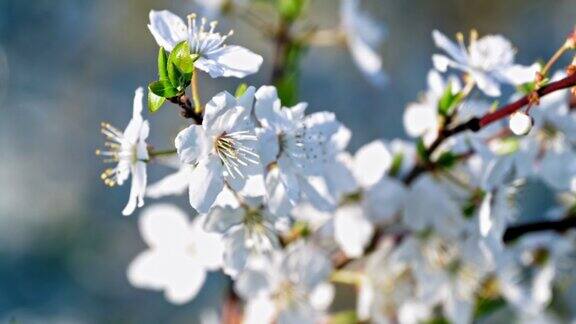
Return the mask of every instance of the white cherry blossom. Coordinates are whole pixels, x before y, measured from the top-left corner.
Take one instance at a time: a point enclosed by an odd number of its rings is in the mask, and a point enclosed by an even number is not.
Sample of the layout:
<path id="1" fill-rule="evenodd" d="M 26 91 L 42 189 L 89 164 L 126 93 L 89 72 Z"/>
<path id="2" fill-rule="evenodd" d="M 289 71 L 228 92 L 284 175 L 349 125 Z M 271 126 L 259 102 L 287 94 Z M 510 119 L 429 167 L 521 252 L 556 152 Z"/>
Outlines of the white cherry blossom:
<path id="1" fill-rule="evenodd" d="M 254 148 L 256 138 L 253 125 L 250 118 L 254 95 L 254 88 L 251 87 L 238 99 L 226 92 L 216 95 L 211 101 L 206 104 L 202 125 L 192 125 L 181 131 L 175 139 L 175 145 L 182 163 L 196 165 L 189 178 L 189 199 L 191 206 L 201 213 L 207 213 L 226 184 L 236 190 L 241 190 L 244 186 L 249 175 L 254 174 L 259 171 L 259 158 Z"/>
<path id="2" fill-rule="evenodd" d="M 289 247 L 287 251 L 277 252 L 272 258 L 261 258 L 253 259 L 246 270 L 238 277 L 235 286 L 237 293 L 248 301 L 245 323 L 277 323 L 281 324 L 302 323 L 317 323 L 322 318 L 332 301 L 334 292 L 332 287 L 328 282 L 328 277 L 331 271 L 331 262 L 327 255 L 317 247 L 309 243 L 297 242 Z"/>
<path id="3" fill-rule="evenodd" d="M 281 219 L 267 210 L 261 197 L 256 198 L 245 198 L 240 205 L 232 205 L 216 206 L 208 213 L 204 227 L 207 231 L 219 233 L 223 235 L 223 241 L 226 248 L 224 254 L 224 264 L 223 269 L 226 274 L 235 277 L 243 271 L 250 256 L 253 255 L 269 255 L 280 246 L 276 226 Z"/>
<path id="4" fill-rule="evenodd" d="M 507 39 L 500 35 L 490 35 L 484 36 L 479 39 L 475 31 L 472 32 L 469 47 L 465 47 L 463 34 L 458 34 L 458 42 L 457 44 L 449 40 L 445 35 L 435 29 L 432 34 L 436 46 L 445 51 L 448 56 L 439 54 L 433 55 L 433 61 L 434 65 L 439 71 L 444 72 L 450 67 L 456 69 L 466 72 L 476 83 L 479 89 L 483 91 L 486 95 L 495 97 L 501 95 L 500 84 L 505 83 L 514 85 L 518 85 L 534 80 L 539 69 L 539 65 L 535 64 L 529 67 L 518 65 L 514 63 L 516 49 L 512 45 Z"/>
<path id="5" fill-rule="evenodd" d="M 148 122 L 142 118 L 143 98 L 144 93 L 142 88 L 138 88 L 135 92 L 133 104 L 133 113 L 132 118 L 126 128 L 123 132 L 107 123 L 102 123 L 102 132 L 106 137 L 105 149 L 96 151 L 96 154 L 105 157 L 105 162 L 117 163 L 116 167 L 107 169 L 102 173 L 101 177 L 107 185 L 111 186 L 118 185 L 122 185 L 128 178 L 131 174 L 132 177 L 129 200 L 122 212 L 123 215 L 131 215 L 135 209 L 144 205 L 144 197 L 146 189 L 147 181 L 146 165 L 148 161 L 149 157 L 146 141 L 149 134 L 149 126 Z"/>
<path id="6" fill-rule="evenodd" d="M 213 78 L 222 77 L 233 77 L 242 78 L 258 71 L 263 61 L 262 57 L 241 46 L 224 44 L 233 33 L 231 30 L 228 34 L 223 35 L 215 31 L 217 21 L 208 22 L 204 17 L 198 23 L 194 14 L 188 16 L 188 25 L 179 17 L 167 10 L 157 11 L 152 10 L 149 15 L 150 21 L 148 27 L 159 46 L 163 46 L 169 52 L 181 41 L 188 40 L 191 53 L 199 56 L 194 63 L 195 67 L 207 73 Z"/>
<path id="7" fill-rule="evenodd" d="M 265 177 L 268 204 L 272 212 L 285 216 L 295 204 L 304 200 L 309 201 L 312 205 L 321 210 L 331 210 L 335 208 L 336 202 L 334 198 L 311 183 L 311 177 L 327 178 L 328 169 L 325 167 L 332 164 L 345 145 L 339 143 L 339 131 L 344 128 L 336 119 L 333 113 L 320 112 L 305 116 L 304 112 L 307 105 L 303 103 L 299 104 L 292 108 L 282 107 L 275 88 L 270 86 L 263 86 L 256 93 L 255 114 L 261 126 L 258 130 L 262 164 L 267 170 Z"/>

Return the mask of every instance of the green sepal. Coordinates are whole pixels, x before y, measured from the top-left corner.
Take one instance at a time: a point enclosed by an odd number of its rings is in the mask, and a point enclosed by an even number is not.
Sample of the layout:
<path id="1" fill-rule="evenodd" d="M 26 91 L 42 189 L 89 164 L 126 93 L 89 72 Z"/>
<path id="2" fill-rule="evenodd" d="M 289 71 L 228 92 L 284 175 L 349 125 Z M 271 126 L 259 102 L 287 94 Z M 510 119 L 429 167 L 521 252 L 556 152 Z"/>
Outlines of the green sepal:
<path id="1" fill-rule="evenodd" d="M 164 80 L 158 80 L 160 81 L 155 81 L 149 84 L 149 91 L 158 96 L 165 98 L 170 98 L 178 96 L 180 93 L 180 91 L 174 87 L 170 81 Z"/>
<path id="2" fill-rule="evenodd" d="M 240 98 L 245 93 L 248 88 L 248 85 L 245 83 L 241 83 L 241 85 L 240 83 L 236 89 L 235 93 L 235 97 L 237 98 Z"/>
<path id="3" fill-rule="evenodd" d="M 438 103 L 438 113 L 443 116 L 451 116 L 454 110 L 460 102 L 462 98 L 462 94 L 463 93 L 459 92 L 455 94 L 452 91 L 452 85 L 453 84 L 449 83 L 444 92 Z"/>
<path id="4" fill-rule="evenodd" d="M 429 161 L 429 158 L 427 150 L 422 137 L 419 137 L 416 143 L 416 149 L 418 156 L 422 162 L 427 162 Z"/>

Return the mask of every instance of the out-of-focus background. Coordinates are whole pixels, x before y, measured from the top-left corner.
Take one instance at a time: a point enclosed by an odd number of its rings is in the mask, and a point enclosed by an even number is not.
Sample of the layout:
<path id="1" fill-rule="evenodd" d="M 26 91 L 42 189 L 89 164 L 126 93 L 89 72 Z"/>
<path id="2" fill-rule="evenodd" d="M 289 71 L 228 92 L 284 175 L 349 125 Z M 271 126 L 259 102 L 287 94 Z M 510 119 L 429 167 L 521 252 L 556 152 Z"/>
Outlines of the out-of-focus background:
<path id="1" fill-rule="evenodd" d="M 104 142 L 98 128 L 101 120 L 123 128 L 131 116 L 133 89 L 154 80 L 157 46 L 146 27 L 149 9 L 169 9 L 181 15 L 197 10 L 192 0 L 96 0 L 0 0 L 0 322 L 15 320 L 22 323 L 102 322 L 123 323 L 196 322 L 203 308 L 218 304 L 225 281 L 222 275 L 212 274 L 202 292 L 192 303 L 179 307 L 168 304 L 160 293 L 138 290 L 128 284 L 125 273 L 126 266 L 144 247 L 137 230 L 137 213 L 128 218 L 119 214 L 128 197 L 128 186 L 109 189 L 98 178 L 104 166 L 93 151 Z M 576 3 L 572 0 L 444 0 L 367 0 L 366 5 L 374 16 L 386 23 L 389 37 L 382 49 L 385 67 L 391 81 L 385 89 L 376 89 L 365 81 L 345 49 L 311 49 L 302 64 L 301 100 L 309 102 L 311 111 L 332 110 L 353 132 L 351 151 L 374 138 L 406 137 L 402 128 L 402 111 L 425 87 L 426 74 L 431 65 L 430 55 L 435 52 L 430 35 L 435 27 L 448 34 L 477 28 L 481 34 L 501 33 L 510 38 L 518 49 L 517 62 L 527 64 L 550 55 L 561 43 L 576 22 Z M 266 57 L 261 73 L 246 79 L 249 84 L 260 85 L 268 82 L 272 49 L 259 34 L 241 21 L 223 18 L 220 27 L 237 30 L 230 42 L 241 44 Z M 151 122 L 150 143 L 159 149 L 171 147 L 174 135 L 184 124 L 174 107 L 165 107 L 159 114 L 147 117 Z M 337 24 L 339 0 L 313 0 L 311 18 L 326 28 Z M 528 191 L 523 199 L 533 214 L 543 210 L 553 201 L 551 195 L 539 187 Z M 209 97 L 222 90 L 233 91 L 240 81 L 236 79 L 204 79 L 201 83 L 203 97 Z M 151 182 L 169 172 L 160 165 L 149 168 Z M 169 199 L 186 208 L 185 198 Z"/>

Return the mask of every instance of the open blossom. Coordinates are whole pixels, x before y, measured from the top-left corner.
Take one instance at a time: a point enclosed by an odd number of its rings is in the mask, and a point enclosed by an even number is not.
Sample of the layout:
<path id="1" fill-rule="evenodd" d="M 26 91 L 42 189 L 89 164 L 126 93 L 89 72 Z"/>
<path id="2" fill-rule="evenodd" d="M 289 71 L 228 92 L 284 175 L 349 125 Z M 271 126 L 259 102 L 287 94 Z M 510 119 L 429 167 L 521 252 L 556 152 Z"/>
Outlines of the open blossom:
<path id="1" fill-rule="evenodd" d="M 251 87 L 238 99 L 226 92 L 216 95 L 211 101 L 206 104 L 202 125 L 192 125 L 181 131 L 175 139 L 175 145 L 179 156 L 182 163 L 196 166 L 189 176 L 189 199 L 191 206 L 201 213 L 207 213 L 226 184 L 236 190 L 241 190 L 244 186 L 248 175 L 253 174 L 259 170 L 259 158 L 253 147 L 257 137 L 253 134 L 254 127 L 250 119 L 250 115 L 254 96 L 254 88 Z"/>
<path id="2" fill-rule="evenodd" d="M 215 206 L 206 217 L 205 229 L 210 232 L 214 232 L 222 234 L 225 247 L 223 271 L 234 278 L 246 267 L 246 263 L 250 256 L 255 255 L 260 256 L 265 255 L 269 255 L 280 246 L 276 229 L 276 225 L 281 219 L 267 210 L 261 197 L 247 197 L 242 201 L 242 205 L 237 203 L 227 204 L 220 206 Z"/>
<path id="3" fill-rule="evenodd" d="M 255 114 L 262 127 L 258 129 L 262 162 L 267 170 L 265 183 L 270 210 L 281 215 L 286 215 L 295 204 L 303 200 L 309 201 L 315 207 L 322 210 L 330 210 L 334 208 L 336 203 L 334 199 L 314 186 L 310 181 L 311 177 L 326 177 L 326 165 L 331 164 L 343 147 L 338 143 L 339 139 L 338 132 L 344 128 L 336 119 L 333 113 L 320 112 L 305 116 L 304 112 L 307 105 L 303 103 L 299 104 L 292 108 L 282 107 L 275 88 L 270 86 L 263 86 L 256 93 Z"/>
<path id="4" fill-rule="evenodd" d="M 212 77 L 233 77 L 242 78 L 258 71 L 263 61 L 262 57 L 241 46 L 224 44 L 232 34 L 231 30 L 226 36 L 215 31 L 217 21 L 210 22 L 208 28 L 205 17 L 198 23 L 194 14 L 188 16 L 188 27 L 180 17 L 166 10 L 158 11 L 151 10 L 149 15 L 151 20 L 148 26 L 158 45 L 170 51 L 181 41 L 188 40 L 191 54 L 199 55 L 193 65 L 198 69 L 208 73 Z"/>
<path id="5" fill-rule="evenodd" d="M 149 157 L 146 143 L 145 141 L 149 134 L 149 123 L 142 118 L 143 100 L 143 88 L 138 88 L 135 93 L 133 105 L 133 116 L 125 130 L 123 132 L 107 123 L 102 123 L 102 133 L 107 137 L 106 149 L 102 150 L 97 150 L 96 154 L 106 157 L 105 162 L 118 163 L 114 168 L 105 169 L 101 177 L 108 186 L 121 185 L 132 175 L 132 179 L 129 200 L 122 212 L 123 216 L 132 214 L 136 207 L 142 207 L 144 204 L 144 197 L 147 181 L 146 164 Z"/>
<path id="6" fill-rule="evenodd" d="M 235 284 L 235 288 L 239 295 L 248 300 L 245 318 L 245 323 L 269 323 L 290 324 L 294 323 L 311 324 L 316 323 L 322 318 L 332 301 L 334 292 L 332 287 L 328 282 L 328 277 L 332 269 L 330 260 L 324 252 L 310 243 L 298 242 L 293 244 L 285 251 L 279 251 L 270 258 L 253 258 L 248 267 L 238 278 Z"/>
<path id="7" fill-rule="evenodd" d="M 361 11 L 361 0 L 342 0 L 340 10 L 341 20 L 347 43 L 355 63 L 361 71 L 371 83 L 377 86 L 382 86 L 387 80 L 382 68 L 382 60 L 377 51 L 385 36 L 385 31 L 384 27 L 375 21 L 364 12 Z"/>
<path id="8" fill-rule="evenodd" d="M 174 206 L 161 204 L 152 206 L 146 209 L 139 220 L 140 232 L 149 249 L 138 255 L 130 265 L 127 272 L 128 278 L 131 284 L 139 288 L 164 291 L 166 299 L 175 304 L 183 304 L 193 299 L 197 294 L 203 285 L 207 271 L 216 270 L 221 266 L 223 246 L 219 235 L 214 233 L 208 233 L 203 230 L 204 217 L 199 216 L 190 222 L 186 214 Z"/>
<path id="9" fill-rule="evenodd" d="M 478 39 L 477 34 L 473 31 L 471 37 L 469 48 L 465 46 L 462 34 L 458 34 L 458 45 L 451 41 L 441 32 L 434 30 L 432 34 L 436 45 L 440 48 L 445 51 L 448 56 L 439 54 L 433 55 L 433 60 L 435 68 L 444 73 L 449 67 L 466 72 L 476 83 L 479 89 L 489 96 L 499 96 L 501 93 L 500 84 L 505 83 L 515 85 L 533 81 L 539 68 L 537 64 L 527 67 L 515 64 L 515 50 L 512 45 L 507 39 L 500 35 L 488 35 Z"/>

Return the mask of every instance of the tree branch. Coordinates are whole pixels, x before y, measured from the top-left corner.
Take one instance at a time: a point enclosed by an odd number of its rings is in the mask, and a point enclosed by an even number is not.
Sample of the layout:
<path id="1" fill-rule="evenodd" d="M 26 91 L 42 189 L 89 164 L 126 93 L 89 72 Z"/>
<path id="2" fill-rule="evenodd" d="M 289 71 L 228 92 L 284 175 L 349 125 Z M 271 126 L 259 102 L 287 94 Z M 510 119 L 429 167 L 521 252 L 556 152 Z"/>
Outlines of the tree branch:
<path id="1" fill-rule="evenodd" d="M 480 118 L 473 118 L 464 123 L 458 125 L 452 128 L 440 130 L 439 134 L 435 141 L 427 148 L 427 156 L 431 156 L 445 140 L 455 135 L 468 130 L 474 132 L 476 132 L 492 123 L 507 117 L 529 104 L 534 95 L 530 94 L 500 108 L 493 112 L 486 114 Z M 572 72 L 570 75 L 560 80 L 539 88 L 536 92 L 539 98 L 554 92 L 576 86 L 576 73 Z M 408 174 L 404 180 L 405 183 L 410 184 L 420 175 L 430 168 L 420 164 L 415 166 Z"/>
<path id="2" fill-rule="evenodd" d="M 203 120 L 202 114 L 197 113 L 194 108 L 189 97 L 185 94 L 180 96 L 169 98 L 169 101 L 173 103 L 178 105 L 181 109 L 180 114 L 183 118 L 192 119 L 197 125 L 201 125 Z"/>
<path id="3" fill-rule="evenodd" d="M 525 234 L 534 232 L 547 231 L 553 231 L 561 233 L 573 228 L 576 228 L 576 217 L 571 217 L 569 216 L 560 220 L 548 221 L 543 221 L 535 222 L 512 226 L 507 229 L 503 237 L 504 242 L 509 242 L 514 240 Z"/>

